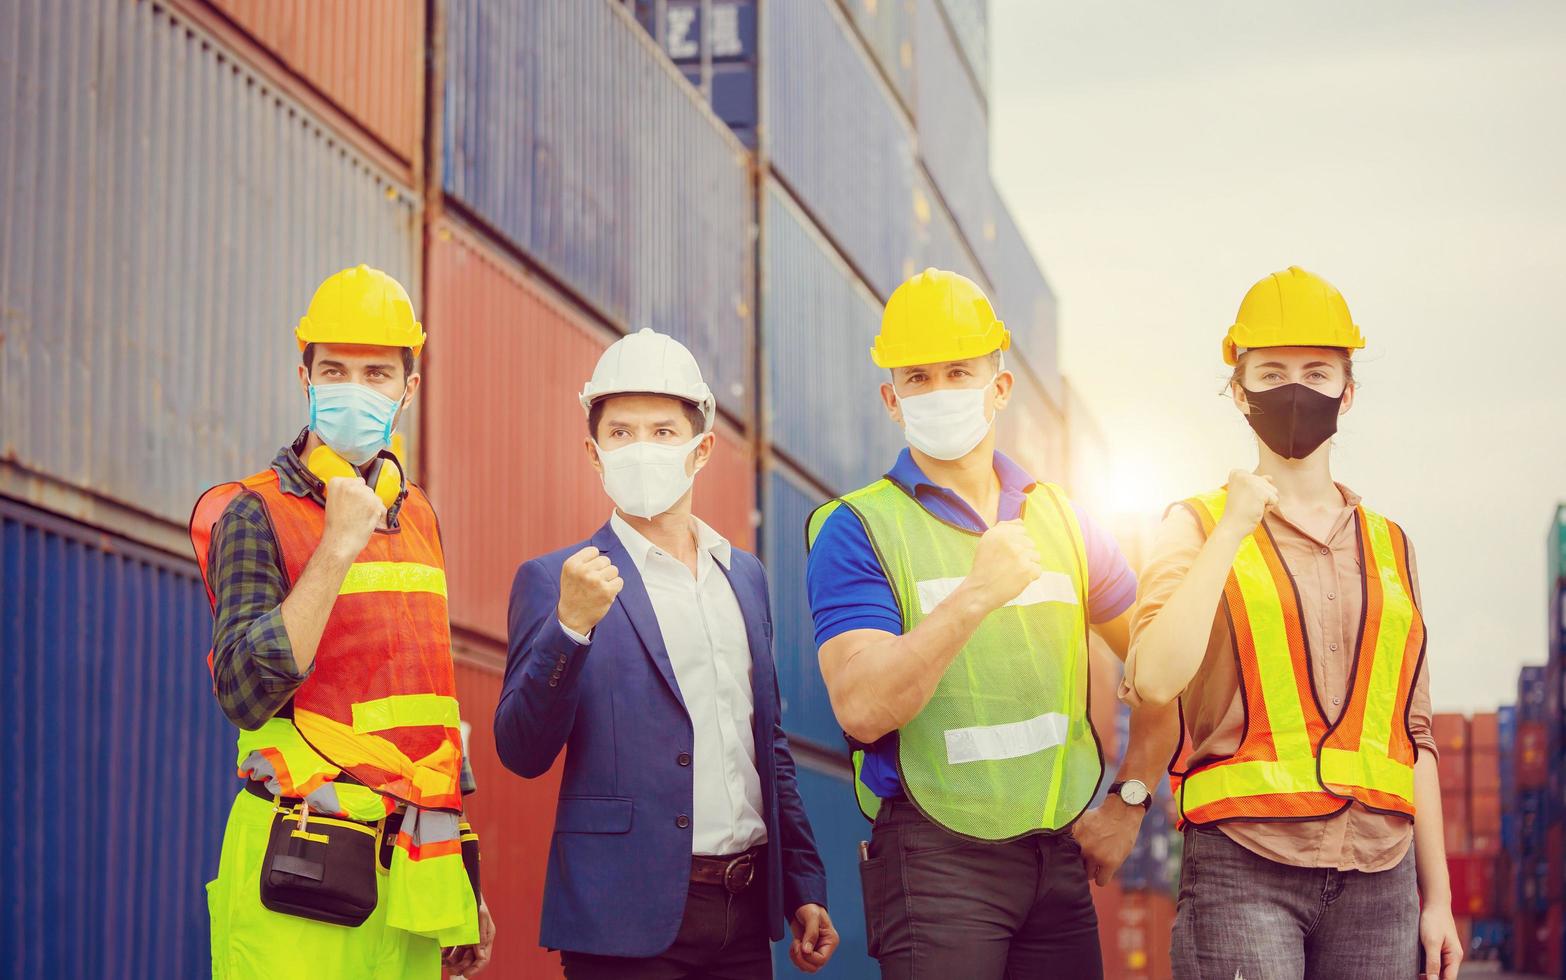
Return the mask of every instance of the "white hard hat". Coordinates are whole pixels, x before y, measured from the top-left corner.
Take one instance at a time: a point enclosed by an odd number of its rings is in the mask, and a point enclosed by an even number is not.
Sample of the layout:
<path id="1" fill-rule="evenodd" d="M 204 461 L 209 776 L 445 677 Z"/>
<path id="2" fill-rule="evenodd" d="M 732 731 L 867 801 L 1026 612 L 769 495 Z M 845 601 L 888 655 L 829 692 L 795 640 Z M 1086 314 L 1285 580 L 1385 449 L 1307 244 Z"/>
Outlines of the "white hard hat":
<path id="1" fill-rule="evenodd" d="M 671 337 L 647 327 L 618 340 L 604 352 L 578 398 L 585 412 L 589 412 L 594 402 L 611 395 L 637 393 L 668 395 L 690 402 L 699 408 L 705 421 L 704 432 L 712 428 L 715 414 L 715 399 L 708 385 L 703 381 L 696 360 L 687 348 Z"/>

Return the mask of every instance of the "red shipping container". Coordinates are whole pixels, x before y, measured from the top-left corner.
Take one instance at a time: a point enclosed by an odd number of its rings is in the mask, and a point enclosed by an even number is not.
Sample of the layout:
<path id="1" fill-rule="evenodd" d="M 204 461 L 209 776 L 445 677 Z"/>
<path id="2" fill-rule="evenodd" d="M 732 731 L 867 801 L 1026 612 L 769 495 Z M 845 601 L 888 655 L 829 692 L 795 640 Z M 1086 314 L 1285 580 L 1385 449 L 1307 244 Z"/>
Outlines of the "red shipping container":
<path id="1" fill-rule="evenodd" d="M 1469 747 L 1468 722 L 1465 716 L 1458 714 L 1435 714 L 1432 720 L 1432 734 L 1437 744 L 1439 781 L 1444 792 L 1466 792 L 1469 778 L 1468 753 Z"/>
<path id="2" fill-rule="evenodd" d="M 1469 852 L 1471 833 L 1469 824 L 1468 801 L 1467 794 L 1461 791 L 1449 792 L 1443 784 L 1442 801 L 1442 812 L 1444 828 L 1445 848 L 1448 854 L 1459 854 Z"/>
<path id="3" fill-rule="evenodd" d="M 423 113 L 422 97 L 425 56 L 425 3 L 420 0 L 207 0 L 405 162 L 412 163 L 422 131 Z"/>
<path id="4" fill-rule="evenodd" d="M 1549 744 L 1547 723 L 1523 721 L 1518 723 L 1515 762 L 1515 779 L 1518 789 L 1532 789 L 1543 788 L 1548 784 L 1549 766 Z"/>
<path id="5" fill-rule="evenodd" d="M 1119 659 L 1095 631 L 1089 633 L 1090 660 L 1090 719 L 1097 734 L 1106 764 L 1112 766 L 1119 761 L 1124 747 L 1119 745 L 1116 718 L 1123 703 L 1116 696 L 1122 672 Z"/>
<path id="6" fill-rule="evenodd" d="M 1104 907 L 1100 906 L 1100 932 L 1106 980 L 1167 980 L 1171 977 L 1170 944 L 1176 907 L 1175 899 L 1165 892 L 1121 891 L 1116 901 L 1110 933 L 1105 935 Z"/>
<path id="7" fill-rule="evenodd" d="M 1122 889 L 1118 881 L 1114 881 L 1107 887 L 1091 886 L 1097 919 L 1101 950 L 1104 955 L 1105 980 L 1123 980 L 1123 976 L 1109 956 L 1109 951 L 1116 948 L 1119 923 L 1120 906 L 1123 896 Z"/>
<path id="8" fill-rule="evenodd" d="M 1563 876 L 1566 876 L 1566 838 L 1566 828 L 1558 823 L 1548 828 L 1546 844 L 1546 853 L 1548 869 L 1545 884 L 1545 895 L 1553 904 L 1560 905 L 1563 897 Z"/>
<path id="9" fill-rule="evenodd" d="M 1566 977 L 1566 923 L 1562 923 L 1566 912 L 1558 901 L 1549 910 L 1545 917 L 1540 933 L 1540 949 L 1537 962 L 1539 971 L 1548 977 Z"/>
<path id="10" fill-rule="evenodd" d="M 1476 713 L 1472 718 L 1469 725 L 1469 740 L 1474 749 L 1487 748 L 1497 748 L 1499 744 L 1499 734 L 1498 715 L 1493 712 L 1488 713 Z"/>
<path id="11" fill-rule="evenodd" d="M 1496 859 L 1491 855 L 1457 854 L 1448 853 L 1447 860 L 1452 892 L 1452 907 L 1455 915 L 1476 918 L 1491 918 L 1494 914 L 1493 900 L 1495 888 Z"/>
<path id="12" fill-rule="evenodd" d="M 1495 744 L 1485 744 L 1475 741 L 1470 744 L 1469 763 L 1469 786 L 1471 794 L 1478 795 L 1484 793 L 1498 793 L 1500 789 L 1500 759 L 1499 746 Z"/>
<path id="13" fill-rule="evenodd" d="M 517 567 L 525 560 L 586 538 L 606 520 L 613 508 L 585 453 L 586 424 L 576 396 L 614 335 L 591 324 L 472 234 L 443 222 L 431 234 L 426 325 L 429 335 L 425 368 L 423 480 L 441 516 L 453 625 L 497 639 L 504 638 L 509 591 Z M 755 471 L 752 447 L 720 419 L 715 454 L 696 482 L 695 513 L 740 548 L 754 549 Z"/>
<path id="14" fill-rule="evenodd" d="M 1501 802 L 1498 791 L 1474 791 L 1469 798 L 1470 850 L 1475 853 L 1494 854 L 1501 849 Z"/>
<path id="15" fill-rule="evenodd" d="M 466 744 L 478 790 L 466 800 L 466 812 L 480 837 L 483 893 L 497 927 L 494 958 L 485 976 L 542 978 L 561 977 L 558 955 L 538 946 L 545 869 L 552 835 L 561 768 L 559 760 L 547 775 L 527 781 L 502 767 L 494 745 L 492 719 L 500 691 L 504 649 L 467 649 L 458 653 L 456 680 L 463 718 L 471 725 Z"/>

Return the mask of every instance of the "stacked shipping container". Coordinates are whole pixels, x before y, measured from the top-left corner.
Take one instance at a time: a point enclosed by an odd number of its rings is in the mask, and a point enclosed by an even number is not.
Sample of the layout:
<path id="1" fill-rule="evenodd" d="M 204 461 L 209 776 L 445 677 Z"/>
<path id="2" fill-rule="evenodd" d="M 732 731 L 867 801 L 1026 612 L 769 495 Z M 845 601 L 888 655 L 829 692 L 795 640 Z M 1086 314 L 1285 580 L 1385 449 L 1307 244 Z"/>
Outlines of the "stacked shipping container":
<path id="1" fill-rule="evenodd" d="M 1003 446 L 1042 477 L 1068 479 L 1053 295 L 988 175 L 985 0 L 683 0 L 625 4 L 612 0 L 339 0 L 318 4 L 216 0 L 23 0 L 0 39 L 0 294 L 6 314 L 0 364 L 0 576 L 4 653 L 30 663 L 10 710 L 26 740 L 69 730 L 73 740 L 28 743 L 20 756 L 91 773 L 108 750 L 110 790 L 141 768 L 114 755 L 183 759 L 185 808 L 155 828 L 109 822 L 99 782 L 82 779 L 84 818 L 53 829 L 0 882 L 38 914 L 13 924 L 9 971 L 186 975 L 203 972 L 206 932 L 199 885 L 213 873 L 227 799 L 232 731 L 214 705 L 199 661 L 211 628 L 182 527 L 204 486 L 258 469 L 304 422 L 289 331 L 319 280 L 350 262 L 378 265 L 409 286 L 429 332 L 422 405 L 405 424 L 412 467 L 442 513 L 463 702 L 481 791 L 471 804 L 492 865 L 487 896 L 503 931 L 495 975 L 541 977 L 558 968 L 533 942 L 558 773 L 528 783 L 500 770 L 488 730 L 504 657 L 505 602 L 517 561 L 585 536 L 608 511 L 584 458 L 576 391 L 606 343 L 642 325 L 668 331 L 692 346 L 720 400 L 719 451 L 698 485 L 697 511 L 739 546 L 760 549 L 772 572 L 786 726 L 800 745 L 801 786 L 831 871 L 833 907 L 846 941 L 833 974 L 869 976 L 853 855 L 868 831 L 851 800 L 841 737 L 821 687 L 803 588 L 803 522 L 811 507 L 884 471 L 902 443 L 881 408 L 867 354 L 883 301 L 900 280 L 928 264 L 961 270 L 989 289 L 1013 333 L 1018 392 L 1003 424 Z M 1168 910 L 1151 902 L 1158 886 L 1104 899 L 1114 933 L 1156 935 Z M 1115 664 L 1096 651 L 1094 715 L 1113 756 Z M 76 860 L 44 889 L 18 876 L 46 861 Z M 1170 861 L 1159 831 L 1138 873 Z M 93 725 L 73 724 L 86 691 Z"/>

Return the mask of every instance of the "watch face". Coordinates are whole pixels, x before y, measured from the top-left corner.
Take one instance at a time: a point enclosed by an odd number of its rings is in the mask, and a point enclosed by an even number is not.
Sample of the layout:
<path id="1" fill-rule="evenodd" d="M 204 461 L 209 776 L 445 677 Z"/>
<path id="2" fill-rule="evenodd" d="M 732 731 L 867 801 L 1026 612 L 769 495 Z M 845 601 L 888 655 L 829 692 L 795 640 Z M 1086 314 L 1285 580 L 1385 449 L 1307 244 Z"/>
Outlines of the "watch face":
<path id="1" fill-rule="evenodd" d="M 1141 805 L 1150 795 L 1145 784 L 1137 780 L 1129 780 L 1121 785 L 1119 792 L 1120 798 L 1128 805 Z"/>

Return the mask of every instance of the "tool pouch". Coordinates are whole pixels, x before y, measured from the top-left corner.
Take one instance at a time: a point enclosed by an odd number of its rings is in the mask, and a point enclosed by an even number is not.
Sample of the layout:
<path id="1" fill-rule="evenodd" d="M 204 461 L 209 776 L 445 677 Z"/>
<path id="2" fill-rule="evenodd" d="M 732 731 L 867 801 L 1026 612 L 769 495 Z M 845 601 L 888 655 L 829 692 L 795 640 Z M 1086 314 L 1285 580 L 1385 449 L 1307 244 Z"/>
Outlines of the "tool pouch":
<path id="1" fill-rule="evenodd" d="M 274 813 L 262 867 L 260 893 L 262 904 L 271 911 L 349 927 L 361 925 L 377 906 L 377 852 L 381 828 L 352 821 L 311 815 L 304 804 L 290 809 L 277 809 Z"/>

